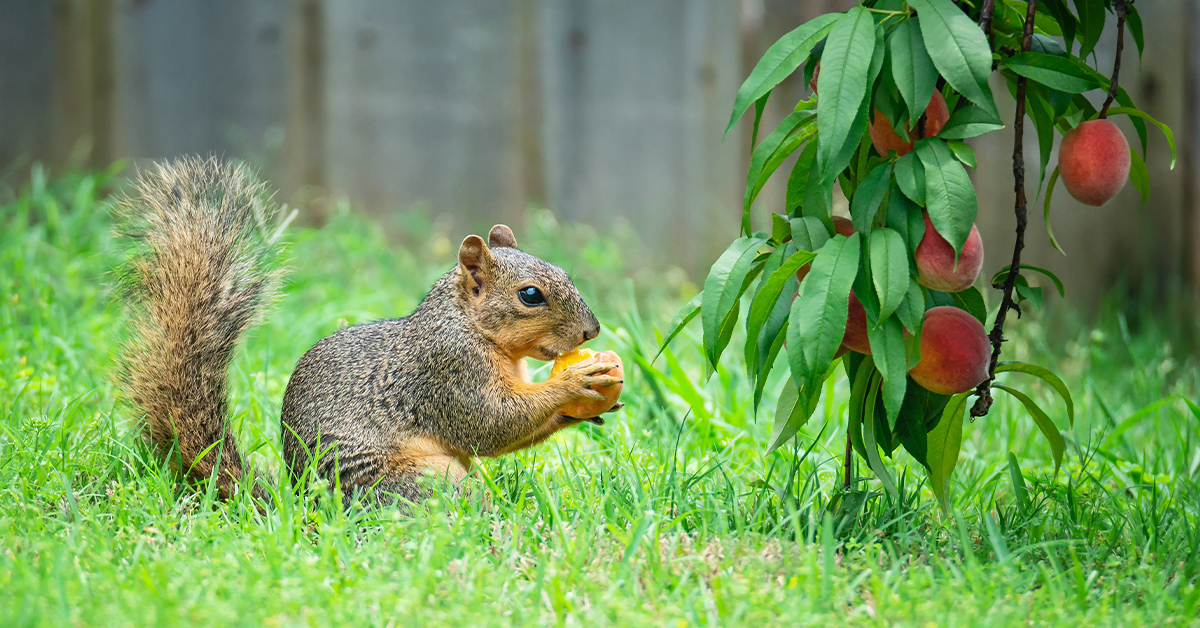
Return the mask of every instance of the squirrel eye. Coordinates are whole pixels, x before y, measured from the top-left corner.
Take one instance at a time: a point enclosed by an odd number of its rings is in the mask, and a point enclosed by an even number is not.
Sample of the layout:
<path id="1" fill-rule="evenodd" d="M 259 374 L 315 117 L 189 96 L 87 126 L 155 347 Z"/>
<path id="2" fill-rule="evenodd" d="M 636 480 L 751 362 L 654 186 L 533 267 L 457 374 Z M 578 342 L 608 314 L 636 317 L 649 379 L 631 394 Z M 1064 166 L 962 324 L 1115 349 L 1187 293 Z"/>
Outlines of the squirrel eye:
<path id="1" fill-rule="evenodd" d="M 543 305 L 547 302 L 541 290 L 533 286 L 529 286 L 518 290 L 518 296 L 521 302 L 527 306 L 534 306 Z"/>

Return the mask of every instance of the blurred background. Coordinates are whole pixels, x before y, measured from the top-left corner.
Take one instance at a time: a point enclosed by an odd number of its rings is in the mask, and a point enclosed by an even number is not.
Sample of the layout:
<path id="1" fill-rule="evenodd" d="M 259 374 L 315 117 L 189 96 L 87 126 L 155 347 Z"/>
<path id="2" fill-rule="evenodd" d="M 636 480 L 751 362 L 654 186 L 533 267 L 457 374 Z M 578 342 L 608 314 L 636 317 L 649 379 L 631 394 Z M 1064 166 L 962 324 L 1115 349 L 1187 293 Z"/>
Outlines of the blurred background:
<path id="1" fill-rule="evenodd" d="M 10 190 L 21 186 L 35 162 L 51 168 L 106 167 L 119 158 L 139 163 L 189 153 L 212 153 L 251 161 L 308 224 L 322 224 L 341 200 L 388 225 L 413 214 L 427 218 L 452 241 L 501 221 L 521 230 L 532 208 L 548 208 L 564 221 L 586 223 L 636 241 L 639 258 L 626 263 L 675 270 L 700 285 L 708 266 L 736 235 L 749 153 L 749 119 L 723 137 L 735 92 L 765 49 L 781 35 L 815 15 L 848 7 L 846 0 L 229 0 L 1 0 L 0 5 L 0 168 Z M 1144 58 L 1128 40 L 1120 80 L 1141 107 L 1175 129 L 1181 159 L 1172 172 L 1165 138 L 1151 126 L 1148 161 L 1154 192 L 1144 208 L 1131 184 L 1105 208 L 1084 207 L 1059 188 L 1053 203 L 1054 231 L 1068 258 L 1049 247 L 1039 198 L 1032 202 L 1025 260 L 1062 276 L 1071 301 L 1085 312 L 1113 298 L 1149 312 L 1166 306 L 1189 318 L 1200 281 L 1200 222 L 1197 215 L 1197 86 L 1200 74 L 1199 12 L 1193 0 L 1138 2 L 1147 38 Z M 1012 132 L 1006 129 L 972 141 L 978 154 L 979 226 L 986 242 L 985 278 L 1008 262 L 1013 239 Z M 796 77 L 774 91 L 763 126 L 770 128 L 809 92 Z M 767 227 L 766 213 L 782 208 L 785 173 L 759 198 L 756 224 Z M 1115 19 L 1093 60 L 1104 74 L 1111 73 Z M 1005 119 L 1012 120 L 1013 103 L 1002 84 L 993 87 Z M 1027 123 L 1031 185 L 1036 181 L 1036 139 Z M 1137 137 L 1123 116 L 1118 121 L 1133 145 Z"/>

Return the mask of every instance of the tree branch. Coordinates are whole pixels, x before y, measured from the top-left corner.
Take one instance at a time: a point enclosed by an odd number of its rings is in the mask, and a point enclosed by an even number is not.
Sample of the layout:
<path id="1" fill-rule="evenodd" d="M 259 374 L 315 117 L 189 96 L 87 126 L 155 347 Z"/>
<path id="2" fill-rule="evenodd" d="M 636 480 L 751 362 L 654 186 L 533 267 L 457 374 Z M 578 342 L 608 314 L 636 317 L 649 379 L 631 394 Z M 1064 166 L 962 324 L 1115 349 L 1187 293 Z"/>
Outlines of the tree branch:
<path id="1" fill-rule="evenodd" d="M 1126 0 L 1114 0 L 1113 6 L 1117 16 L 1117 37 L 1116 54 L 1109 92 L 1099 115 L 1100 120 L 1106 118 L 1111 104 L 1116 97 L 1119 89 L 1118 79 L 1121 64 L 1127 7 Z"/>
<path id="2" fill-rule="evenodd" d="M 1016 236 L 1011 264 L 1008 275 L 1003 285 L 1003 298 L 992 330 L 989 336 L 992 347 L 992 353 L 989 368 L 989 378 L 979 385 L 976 391 L 978 398 L 970 411 L 973 418 L 986 415 L 992 404 L 990 389 L 999 360 L 1003 339 L 1003 328 L 1009 309 L 1016 309 L 1019 317 L 1020 310 L 1013 298 L 1016 281 L 1019 275 L 1021 255 L 1027 223 L 1027 202 L 1025 190 L 1025 176 L 1023 142 L 1023 124 L 1025 116 L 1026 78 L 1020 75 L 1017 80 L 1013 160 L 1014 189 L 1015 193 Z M 1024 26 L 1022 52 L 1029 52 L 1031 47 L 1037 0 L 1029 0 Z M 994 8 L 991 0 L 984 7 L 984 11 Z M 990 28 L 991 17 L 989 13 L 987 23 Z"/>

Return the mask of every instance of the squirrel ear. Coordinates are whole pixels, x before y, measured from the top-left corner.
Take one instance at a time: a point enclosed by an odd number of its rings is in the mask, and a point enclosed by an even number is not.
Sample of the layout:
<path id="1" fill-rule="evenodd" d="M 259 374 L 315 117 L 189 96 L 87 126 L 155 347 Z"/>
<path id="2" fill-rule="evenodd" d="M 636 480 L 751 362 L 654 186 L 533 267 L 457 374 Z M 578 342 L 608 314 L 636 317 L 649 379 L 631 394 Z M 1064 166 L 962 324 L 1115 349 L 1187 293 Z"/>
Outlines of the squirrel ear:
<path id="1" fill-rule="evenodd" d="M 517 249 L 518 247 L 515 237 L 512 231 L 508 226 L 501 224 L 497 224 L 491 230 L 489 234 L 488 242 L 491 247 L 503 247 Z"/>
<path id="2" fill-rule="evenodd" d="M 490 270 L 495 262 L 486 243 L 478 235 L 470 235 L 464 239 L 460 247 L 459 256 L 459 261 L 469 288 L 478 296 L 490 275 Z"/>

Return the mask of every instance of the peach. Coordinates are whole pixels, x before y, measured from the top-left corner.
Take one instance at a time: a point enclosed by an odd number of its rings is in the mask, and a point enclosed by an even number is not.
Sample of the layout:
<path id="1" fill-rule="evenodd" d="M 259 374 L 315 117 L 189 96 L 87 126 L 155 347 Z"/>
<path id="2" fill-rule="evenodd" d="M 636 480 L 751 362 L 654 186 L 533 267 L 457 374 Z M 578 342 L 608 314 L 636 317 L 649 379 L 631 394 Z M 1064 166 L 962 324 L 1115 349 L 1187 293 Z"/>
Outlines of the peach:
<path id="1" fill-rule="evenodd" d="M 848 237 L 854 233 L 854 229 L 852 221 L 846 218 L 835 215 L 832 219 L 836 233 Z M 796 274 L 797 282 L 802 281 L 809 271 L 811 264 L 807 264 L 798 269 Z"/>
<path id="2" fill-rule="evenodd" d="M 582 399 L 571 403 L 558 409 L 563 415 L 581 419 L 594 418 L 610 410 L 617 403 L 623 388 L 623 384 L 616 384 L 609 386 L 591 386 L 592 390 L 598 391 L 606 397 L 602 400 Z M 557 357 L 551 369 L 550 376 L 554 376 L 571 366 L 589 359 L 594 358 L 601 362 L 613 363 L 618 365 L 606 374 L 623 380 L 623 364 L 621 358 L 613 351 L 598 352 L 588 348 L 580 348 Z"/>
<path id="3" fill-rule="evenodd" d="M 959 292 L 971 286 L 977 278 L 983 266 L 983 250 L 982 241 L 977 227 L 973 225 L 956 264 L 954 250 L 950 243 L 935 230 L 927 212 L 923 212 L 925 227 L 925 233 L 916 250 L 915 259 L 918 272 L 918 283 L 932 289 L 947 292 Z"/>
<path id="4" fill-rule="evenodd" d="M 868 130 L 873 144 L 877 152 L 882 156 L 887 157 L 889 150 L 895 150 L 898 156 L 903 156 L 911 151 L 916 140 L 911 131 L 917 121 L 911 121 L 906 127 L 906 139 L 901 139 L 886 116 L 875 108 L 873 123 L 869 124 Z M 931 137 L 939 133 L 949 119 L 949 113 L 947 105 L 941 94 L 935 91 L 925 112 L 926 120 L 924 130 L 924 137 Z"/>
<path id="5" fill-rule="evenodd" d="M 920 346 L 921 356 L 919 363 L 910 370 L 909 374 L 916 383 L 935 394 L 951 395 L 966 392 L 973 389 L 989 377 L 990 343 L 982 324 L 973 316 L 965 311 L 951 306 L 933 307 L 925 313 Z"/>
<path id="6" fill-rule="evenodd" d="M 847 323 L 841 347 L 866 355 L 871 355 L 871 351 L 868 338 L 866 313 L 860 301 L 852 291 L 849 296 Z"/>
<path id="7" fill-rule="evenodd" d="M 1099 119 L 1084 122 L 1064 135 L 1060 148 L 1059 165 L 1062 180 L 1069 193 L 1080 202 L 1094 206 L 1104 205 L 1123 188 L 1128 178 L 1131 162 L 1130 148 L 1125 137 L 1118 127 L 1107 119 Z"/>

